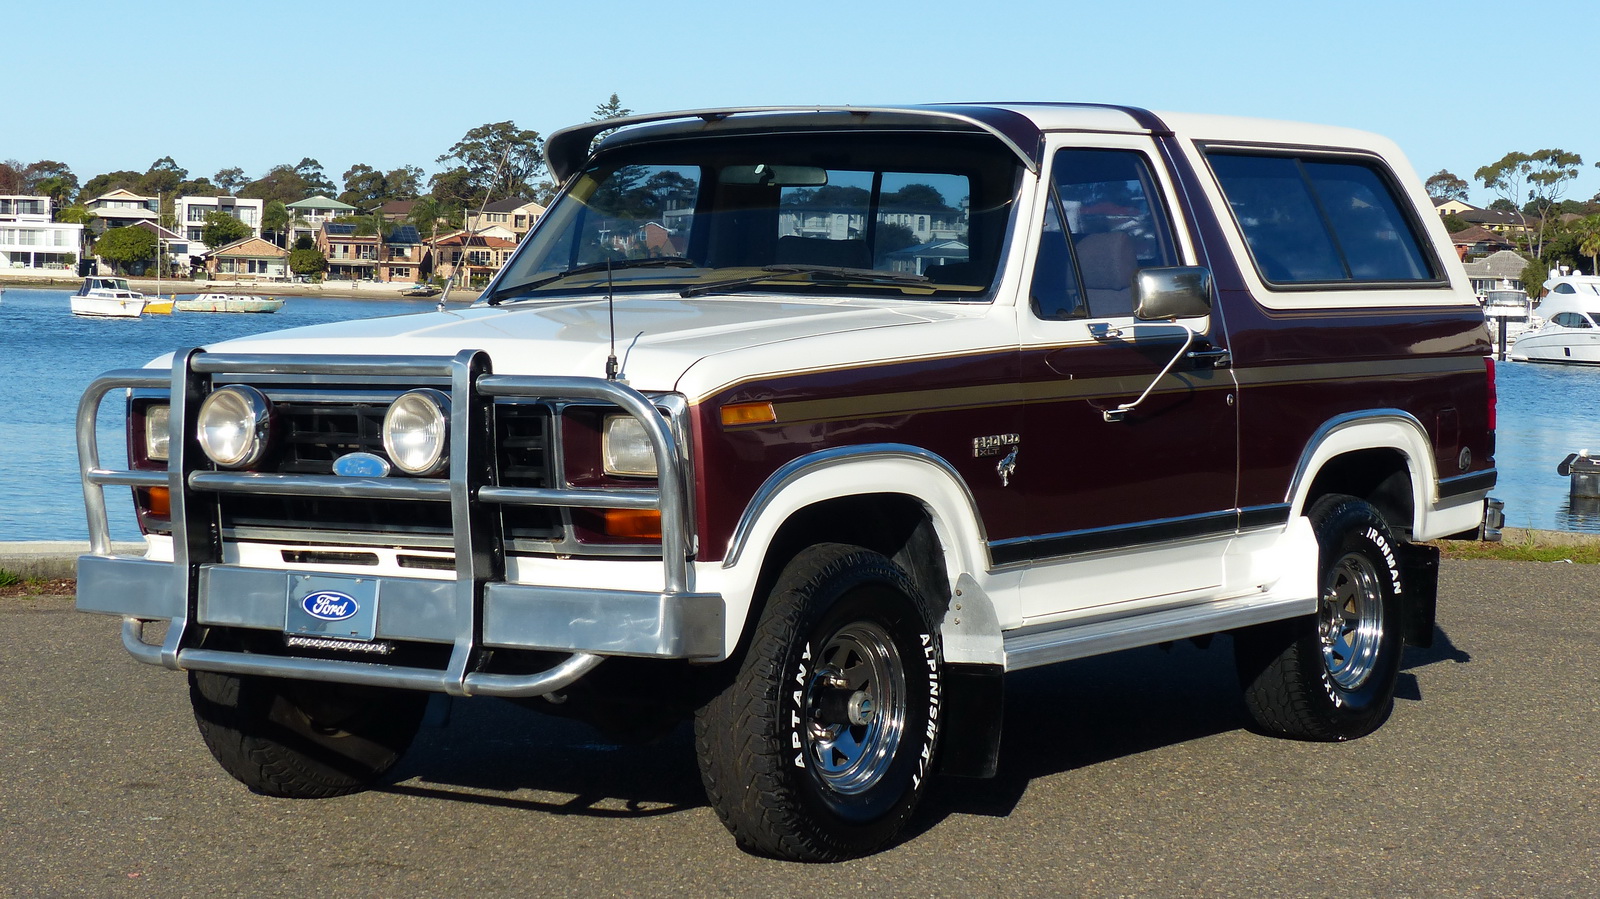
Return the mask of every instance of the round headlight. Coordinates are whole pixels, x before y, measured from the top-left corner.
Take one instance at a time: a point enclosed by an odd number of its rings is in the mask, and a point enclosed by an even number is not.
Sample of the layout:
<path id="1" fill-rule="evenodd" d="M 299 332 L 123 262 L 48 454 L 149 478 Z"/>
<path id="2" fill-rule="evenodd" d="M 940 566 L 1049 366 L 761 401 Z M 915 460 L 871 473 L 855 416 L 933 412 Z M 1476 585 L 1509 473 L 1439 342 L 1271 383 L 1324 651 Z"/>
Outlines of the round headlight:
<path id="1" fill-rule="evenodd" d="M 268 446 L 271 404 L 264 394 L 248 386 L 236 385 L 223 388 L 212 393 L 205 399 L 199 410 L 197 426 L 199 442 L 206 455 L 219 466 L 232 469 L 248 468 L 260 460 Z"/>
<path id="2" fill-rule="evenodd" d="M 397 398 L 386 413 L 382 431 L 384 448 L 394 466 L 409 474 L 422 476 L 436 474 L 448 466 L 448 428 L 451 402 L 447 394 L 432 388 L 408 392 Z"/>

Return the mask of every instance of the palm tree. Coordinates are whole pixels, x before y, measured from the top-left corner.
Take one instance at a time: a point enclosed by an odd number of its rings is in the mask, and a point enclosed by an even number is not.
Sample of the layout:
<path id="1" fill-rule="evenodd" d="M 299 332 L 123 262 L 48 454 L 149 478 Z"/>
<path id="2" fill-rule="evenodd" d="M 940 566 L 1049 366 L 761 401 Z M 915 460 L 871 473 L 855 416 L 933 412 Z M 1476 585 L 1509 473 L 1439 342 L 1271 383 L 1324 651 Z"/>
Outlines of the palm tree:
<path id="1" fill-rule="evenodd" d="M 1591 215 L 1574 223 L 1574 228 L 1580 236 L 1579 253 L 1590 256 L 1593 273 L 1600 274 L 1600 215 Z"/>

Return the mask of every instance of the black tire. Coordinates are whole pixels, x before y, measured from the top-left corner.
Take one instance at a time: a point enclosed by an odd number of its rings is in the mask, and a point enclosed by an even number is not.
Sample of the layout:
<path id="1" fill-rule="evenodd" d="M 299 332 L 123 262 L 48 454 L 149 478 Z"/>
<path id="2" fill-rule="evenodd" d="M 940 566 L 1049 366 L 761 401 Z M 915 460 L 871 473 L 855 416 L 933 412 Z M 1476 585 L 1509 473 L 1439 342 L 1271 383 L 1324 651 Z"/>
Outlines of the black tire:
<path id="1" fill-rule="evenodd" d="M 1319 543 L 1320 596 L 1317 614 L 1243 630 L 1235 634 L 1236 661 L 1249 712 L 1264 731 L 1275 735 L 1314 741 L 1343 741 L 1361 737 L 1377 729 L 1390 716 L 1403 647 L 1400 620 L 1401 571 L 1396 543 L 1382 517 L 1365 501 L 1346 495 L 1328 495 L 1315 502 L 1307 513 Z"/>
<path id="2" fill-rule="evenodd" d="M 358 792 L 372 785 L 398 762 L 420 727 L 428 696 L 423 693 L 363 686 L 193 671 L 189 675 L 191 701 L 200 733 L 212 754 L 228 773 L 257 793 L 288 798 L 324 798 Z"/>
<path id="3" fill-rule="evenodd" d="M 723 823 L 746 851 L 797 861 L 835 861 L 875 852 L 893 840 L 911 815 L 932 771 L 941 723 L 941 648 L 937 625 L 942 616 L 899 568 L 879 553 L 841 544 L 818 544 L 803 551 L 787 565 L 771 593 L 733 683 L 699 710 L 696 719 L 697 748 L 705 790 Z"/>

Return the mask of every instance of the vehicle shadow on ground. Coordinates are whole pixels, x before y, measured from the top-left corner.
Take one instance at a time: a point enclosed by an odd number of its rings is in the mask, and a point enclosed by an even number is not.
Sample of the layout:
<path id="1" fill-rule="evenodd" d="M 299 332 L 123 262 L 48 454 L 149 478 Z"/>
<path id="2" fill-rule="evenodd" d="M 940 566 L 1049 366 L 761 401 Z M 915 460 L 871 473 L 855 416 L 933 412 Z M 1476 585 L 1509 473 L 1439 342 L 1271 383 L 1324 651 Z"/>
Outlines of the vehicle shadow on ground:
<path id="1" fill-rule="evenodd" d="M 425 728 L 392 776 L 398 781 L 379 789 L 392 793 L 562 814 L 620 818 L 642 818 L 669 814 L 706 805 L 696 768 L 691 727 L 686 722 L 662 738 L 638 745 L 622 745 L 607 740 L 586 725 L 493 700 L 454 701 L 447 726 Z"/>
<path id="2" fill-rule="evenodd" d="M 910 839 L 952 814 L 1009 816 L 1034 779 L 1253 726 L 1243 702 L 1234 667 L 1231 637 L 1217 636 L 1205 648 L 1186 641 L 1163 647 L 1148 647 L 1010 674 L 1005 688 L 1006 724 L 995 779 L 939 778 L 905 837 Z M 663 738 L 637 745 L 617 745 L 580 722 L 539 714 L 503 701 L 454 701 L 448 726 L 425 728 L 395 773 L 396 782 L 380 789 L 397 794 L 561 814 L 640 819 L 705 807 L 694 755 L 692 728 L 684 723 Z M 1406 649 L 1396 698 L 1414 701 L 1422 699 L 1414 669 L 1441 662 L 1468 663 L 1472 657 L 1437 628 L 1433 647 Z"/>

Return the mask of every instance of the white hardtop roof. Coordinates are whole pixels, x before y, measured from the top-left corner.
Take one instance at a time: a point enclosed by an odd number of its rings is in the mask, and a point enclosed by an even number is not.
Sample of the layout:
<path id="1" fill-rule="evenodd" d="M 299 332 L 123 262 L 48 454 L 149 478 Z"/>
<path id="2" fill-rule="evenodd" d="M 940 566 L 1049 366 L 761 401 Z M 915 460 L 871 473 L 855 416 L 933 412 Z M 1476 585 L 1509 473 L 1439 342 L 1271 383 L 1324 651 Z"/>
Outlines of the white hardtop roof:
<path id="1" fill-rule="evenodd" d="M 1285 121 L 1187 113 L 1153 113 L 1136 107 L 1064 102 L 987 102 L 899 106 L 778 106 L 687 110 L 637 115 L 580 124 L 554 132 L 547 141 L 547 157 L 552 171 L 561 181 L 577 170 L 589 156 L 594 140 L 605 131 L 619 132 L 605 141 L 623 144 L 643 135 L 704 133 L 745 128 L 802 129 L 835 126 L 844 118 L 865 125 L 904 127 L 917 123 L 936 128 L 985 132 L 1005 143 L 1031 170 L 1038 170 L 1041 134 L 1056 131 L 1127 133 L 1173 133 L 1188 140 L 1367 149 L 1389 156 L 1397 148 L 1379 135 L 1354 129 Z"/>

